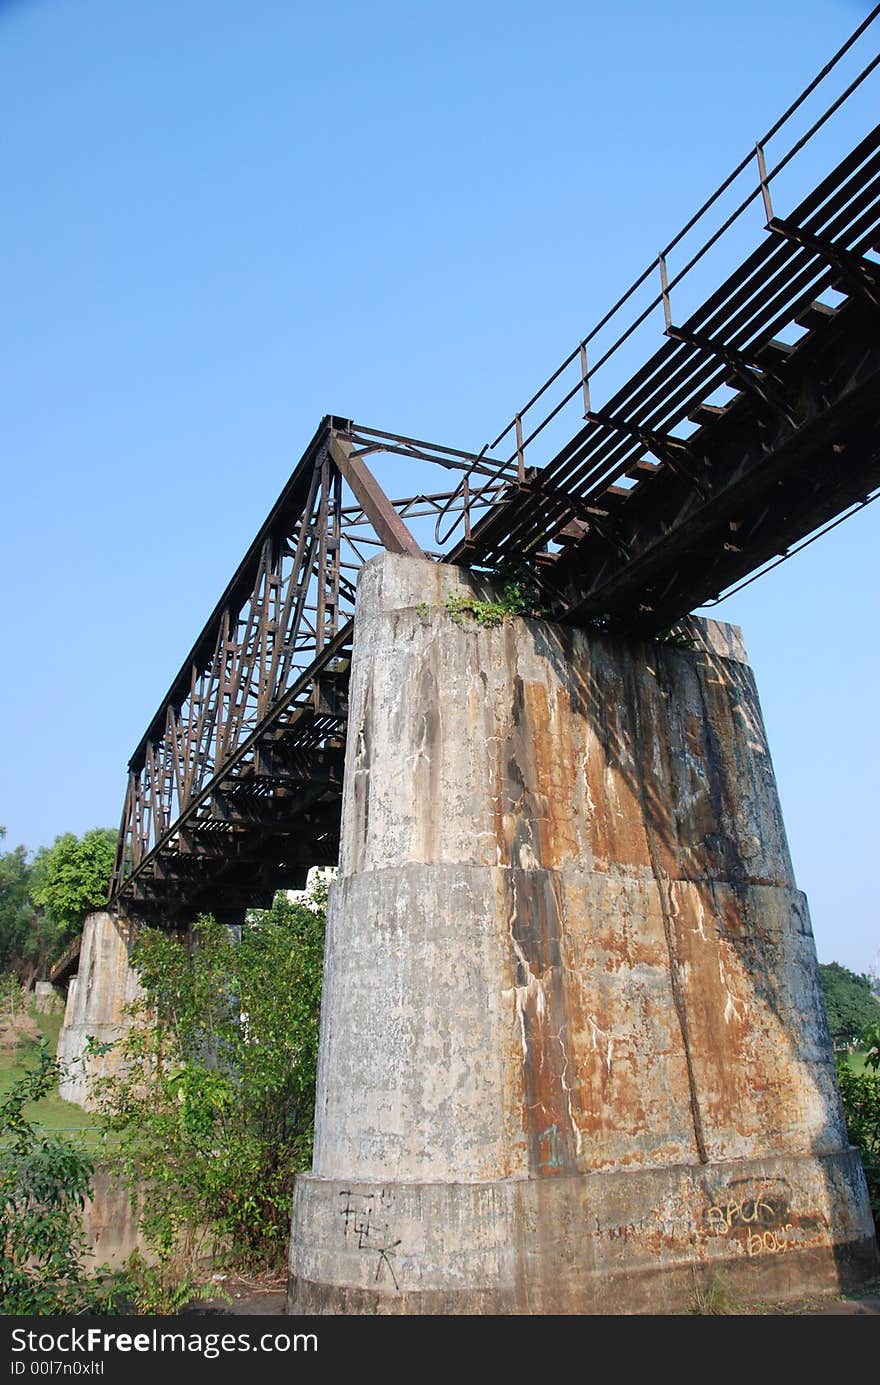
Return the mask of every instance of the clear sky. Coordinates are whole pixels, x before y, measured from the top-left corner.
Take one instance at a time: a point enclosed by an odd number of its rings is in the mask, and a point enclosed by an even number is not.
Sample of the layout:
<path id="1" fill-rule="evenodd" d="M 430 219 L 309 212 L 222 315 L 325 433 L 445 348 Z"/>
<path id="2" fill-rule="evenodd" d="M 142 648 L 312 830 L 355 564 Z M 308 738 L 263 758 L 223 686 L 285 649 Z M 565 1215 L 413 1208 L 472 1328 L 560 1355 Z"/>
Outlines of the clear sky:
<path id="1" fill-rule="evenodd" d="M 339 0 L 0 0 L 0 432 L 3 462 L 2 744 L 0 810 L 9 845 L 41 846 L 60 832 L 119 822 L 127 760 L 183 658 L 324 413 L 479 450 L 846 39 L 871 7 L 853 0 L 670 0 L 659 3 Z M 797 875 L 809 898 L 820 959 L 866 971 L 880 950 L 877 899 L 878 503 L 713 613 L 742 624 L 760 689 Z"/>

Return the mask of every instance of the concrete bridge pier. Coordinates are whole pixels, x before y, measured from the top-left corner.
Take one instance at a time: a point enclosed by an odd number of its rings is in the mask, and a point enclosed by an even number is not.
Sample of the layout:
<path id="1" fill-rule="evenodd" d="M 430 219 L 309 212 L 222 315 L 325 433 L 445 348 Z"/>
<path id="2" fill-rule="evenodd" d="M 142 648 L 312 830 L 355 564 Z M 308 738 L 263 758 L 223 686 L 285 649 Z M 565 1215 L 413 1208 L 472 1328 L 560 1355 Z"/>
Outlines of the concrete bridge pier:
<path id="1" fill-rule="evenodd" d="M 757 695 L 738 629 L 694 620 L 687 646 L 625 643 L 537 620 L 509 619 L 485 629 L 452 602 L 475 591 L 473 575 L 444 565 L 383 553 L 360 576 L 353 659 L 339 878 L 332 887 L 327 939 L 313 1170 L 297 1180 L 291 1225 L 290 1313 L 544 1314 L 662 1312 L 689 1306 L 695 1285 L 720 1270 L 738 1292 L 772 1298 L 859 1282 L 877 1272 L 877 1250 L 861 1164 L 846 1141 L 806 902 L 795 886 Z"/>
<path id="2" fill-rule="evenodd" d="M 89 914 L 84 922 L 78 972 L 69 984 L 64 1020 L 59 1036 L 57 1052 L 62 1071 L 58 1090 L 63 1098 L 89 1109 L 88 1080 L 90 1076 L 110 1074 L 118 1069 L 119 1059 L 116 1053 L 85 1059 L 84 1054 L 90 1036 L 106 1044 L 121 1038 L 126 1030 L 125 1007 L 138 997 L 139 989 L 136 971 L 129 965 L 129 952 L 134 933 L 134 923 L 111 912 L 101 910 Z"/>

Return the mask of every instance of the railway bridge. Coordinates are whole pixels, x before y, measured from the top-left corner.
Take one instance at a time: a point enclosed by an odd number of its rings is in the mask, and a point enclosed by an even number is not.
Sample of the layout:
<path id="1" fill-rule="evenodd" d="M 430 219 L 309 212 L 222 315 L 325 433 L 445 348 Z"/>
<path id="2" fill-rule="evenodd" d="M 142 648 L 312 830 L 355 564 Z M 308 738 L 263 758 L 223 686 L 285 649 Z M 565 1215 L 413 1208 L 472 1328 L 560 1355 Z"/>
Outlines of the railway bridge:
<path id="1" fill-rule="evenodd" d="M 88 921 L 61 1047 L 71 1057 L 88 1033 L 117 1033 L 131 985 L 127 939 L 141 923 L 184 930 L 205 910 L 233 925 L 320 866 L 339 867 L 329 906 L 314 1169 L 297 1180 L 291 1247 L 290 1312 L 553 1313 L 674 1310 L 716 1268 L 750 1290 L 778 1296 L 876 1273 L 876 1247 L 860 1164 L 846 1142 L 806 903 L 793 877 L 754 680 L 738 629 L 694 615 L 875 499 L 880 480 L 880 128 L 867 120 L 855 140 L 827 142 L 835 122 L 870 90 L 880 56 L 843 80 L 843 66 L 870 41 L 875 13 L 489 445 L 467 451 L 325 415 L 132 754 L 109 907 Z"/>

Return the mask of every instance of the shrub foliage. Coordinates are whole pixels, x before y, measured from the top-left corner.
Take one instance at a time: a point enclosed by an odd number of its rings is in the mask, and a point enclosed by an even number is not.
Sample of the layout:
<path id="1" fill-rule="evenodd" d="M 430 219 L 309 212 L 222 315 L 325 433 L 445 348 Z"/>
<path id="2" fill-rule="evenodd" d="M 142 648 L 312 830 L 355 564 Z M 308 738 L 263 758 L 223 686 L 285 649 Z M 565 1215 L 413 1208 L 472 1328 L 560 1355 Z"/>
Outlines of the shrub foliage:
<path id="1" fill-rule="evenodd" d="M 115 1311 L 119 1279 L 104 1267 L 92 1272 L 88 1267 L 88 1249 L 82 1226 L 82 1212 L 93 1171 L 92 1161 L 75 1142 L 44 1130 L 27 1116 L 26 1107 L 52 1092 L 57 1080 L 57 1064 L 43 1046 L 37 1065 L 12 1086 L 0 1103 L 0 1312 L 9 1315 L 55 1314 Z"/>
<path id="2" fill-rule="evenodd" d="M 241 931 L 240 940 L 209 916 L 201 917 L 189 943 L 155 930 L 145 930 L 138 938 L 132 958 L 139 971 L 144 996 L 133 1006 L 132 1027 L 120 1044 L 121 1074 L 96 1079 L 94 1089 L 119 1169 L 133 1193 L 140 1189 L 142 1231 L 162 1263 L 190 1264 L 201 1248 L 240 1266 L 279 1264 L 286 1249 L 294 1175 L 311 1161 L 325 909 L 323 896 L 310 907 L 278 895 L 271 909 L 256 915 Z"/>

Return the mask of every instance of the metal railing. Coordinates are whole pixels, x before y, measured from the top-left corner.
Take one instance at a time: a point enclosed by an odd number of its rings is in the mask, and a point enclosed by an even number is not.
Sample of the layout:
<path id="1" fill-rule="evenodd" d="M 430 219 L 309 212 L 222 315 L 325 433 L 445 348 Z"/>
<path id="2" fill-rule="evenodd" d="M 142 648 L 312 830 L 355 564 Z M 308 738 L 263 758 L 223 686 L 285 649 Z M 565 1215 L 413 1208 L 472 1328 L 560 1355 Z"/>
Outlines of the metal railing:
<path id="1" fill-rule="evenodd" d="M 661 307 L 665 332 L 672 324 L 671 295 L 760 198 L 767 224 L 773 219 L 771 185 L 880 66 L 880 53 L 875 54 L 767 170 L 767 148 L 785 129 L 813 94 L 837 72 L 844 58 L 853 51 L 880 15 L 878 4 L 820 71 L 667 244 L 514 415 L 492 442 L 483 447 L 476 465 L 466 473 L 437 518 L 434 537 L 438 544 L 446 544 L 461 525 L 469 539 L 472 507 L 485 507 L 487 489 L 506 483 L 510 487 L 512 472 L 520 482 L 537 473 L 538 459 L 533 445 L 577 398 L 581 399 L 583 421 L 592 417 L 591 387 L 599 371 L 608 364 Z M 670 279 L 668 258 L 699 225 L 752 166 L 758 177 L 735 206 Z M 654 277 L 658 287 L 643 307 L 620 328 L 611 344 L 602 346 L 595 359 L 590 358 L 601 335 L 613 324 Z M 486 472 L 486 463 L 494 461 L 495 467 L 486 483 L 474 486 L 474 475 Z M 490 456 L 510 437 L 514 447 L 503 460 Z M 441 537 L 441 525 L 455 512 Z M 560 398 L 551 393 L 556 385 L 563 391 Z"/>

